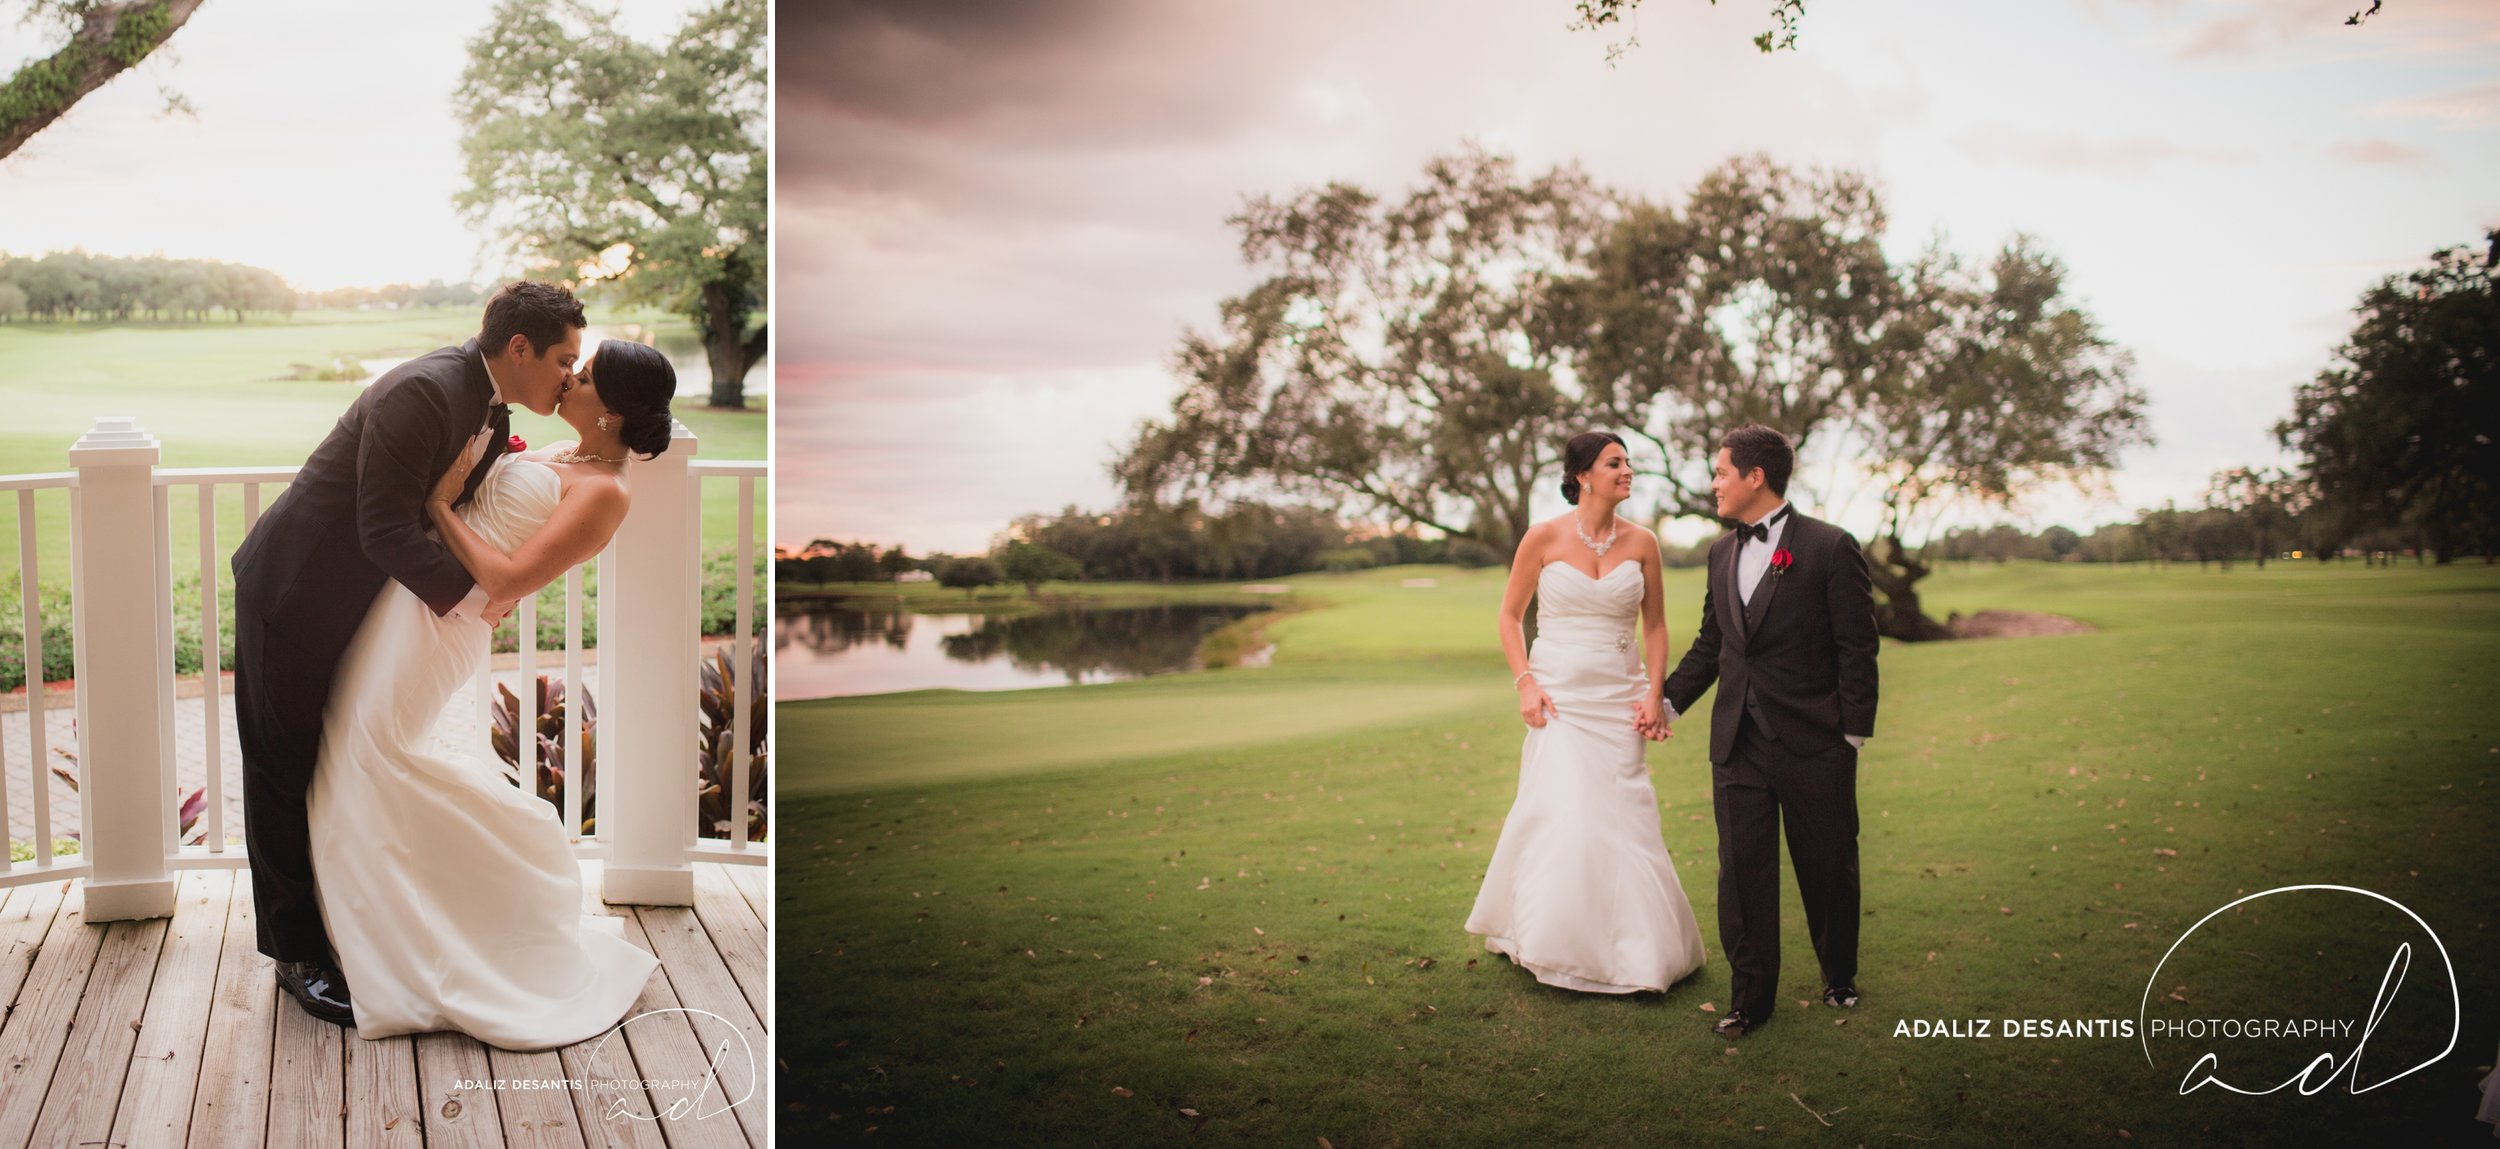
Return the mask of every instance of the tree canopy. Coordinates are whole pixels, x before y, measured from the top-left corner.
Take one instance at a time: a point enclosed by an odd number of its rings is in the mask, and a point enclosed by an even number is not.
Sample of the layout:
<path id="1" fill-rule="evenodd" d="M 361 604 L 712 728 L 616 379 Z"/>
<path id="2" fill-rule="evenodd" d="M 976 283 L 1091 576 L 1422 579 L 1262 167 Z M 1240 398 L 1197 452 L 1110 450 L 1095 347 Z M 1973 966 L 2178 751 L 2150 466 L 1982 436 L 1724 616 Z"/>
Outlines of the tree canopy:
<path id="1" fill-rule="evenodd" d="M 1401 520 L 1487 541 L 1507 553 L 1529 525 L 1531 490 L 1551 475 L 1574 415 L 1552 378 L 1558 347 L 1540 335 L 1542 291 L 1554 277 L 1580 274 L 1601 230 L 1604 203 L 1581 173 L 1567 168 L 1525 179 L 1510 159 L 1472 148 L 1428 163 L 1423 186 L 1395 205 L 1342 182 L 1280 200 L 1260 195 L 1229 220 L 1240 232 L 1243 258 L 1267 273 L 1258 286 L 1222 304 L 1222 332 L 1185 335 L 1175 363 L 1185 383 L 1168 420 L 1147 425 L 1112 470 L 1133 497 L 1147 499 L 1265 485 L 1334 502 L 1356 502 Z"/>
<path id="2" fill-rule="evenodd" d="M 2034 242 L 2018 235 L 1981 269 L 1939 249 L 1897 264 L 1881 248 L 1886 218 L 1874 183 L 1855 173 L 1796 172 L 1761 156 L 1737 156 L 1704 177 L 1681 207 L 1595 186 L 1571 166 L 1528 177 L 1507 159 L 1473 148 L 1429 162 L 1421 187 L 1394 204 L 1342 182 L 1280 200 L 1259 195 L 1231 221 L 1262 281 L 1222 305 L 1219 333 L 1185 333 L 1173 363 L 1181 385 L 1168 416 L 1145 424 L 1112 468 L 1137 504 L 1291 493 L 1512 552 L 1530 524 L 1532 496 L 1559 480 L 1560 445 L 1578 430 L 1625 432 L 1667 515 L 1712 515 L 1708 473 L 1720 435 L 1744 423 L 1765 423 L 1800 444 L 1843 435 L 1854 479 L 1883 493 L 1885 546 L 1869 549 L 1887 597 L 1886 634 L 1938 638 L 1911 589 L 1924 573 L 1900 536 L 1941 499 L 2001 502 L 2044 480 L 2089 478 L 2146 435 L 2128 360 L 2062 292 L 2063 268 Z"/>
<path id="3" fill-rule="evenodd" d="M 473 40 L 455 99 L 469 184 L 455 199 L 466 216 L 567 280 L 613 282 L 627 301 L 655 303 L 693 319 L 712 372 L 711 405 L 742 408 L 744 375 L 764 353 L 768 194 L 766 6 L 764 0 L 724 0 L 693 13 L 665 46 L 646 45 L 621 32 L 614 17 L 578 0 L 503 0 L 486 30 Z"/>
<path id="4" fill-rule="evenodd" d="M 2500 535 L 2500 385 L 2500 268 L 2500 230 L 2486 235 L 2493 256 L 2479 261 L 2462 245 L 2434 253 L 2430 267 L 2388 277 L 2364 292 L 2355 310 L 2359 319 L 2330 366 L 2296 391 L 2293 414 L 2274 428 L 2283 445 L 2300 453 L 2323 509 L 2348 533 L 2386 525 L 2418 530 L 2442 563 L 2468 548 L 2489 554 Z"/>

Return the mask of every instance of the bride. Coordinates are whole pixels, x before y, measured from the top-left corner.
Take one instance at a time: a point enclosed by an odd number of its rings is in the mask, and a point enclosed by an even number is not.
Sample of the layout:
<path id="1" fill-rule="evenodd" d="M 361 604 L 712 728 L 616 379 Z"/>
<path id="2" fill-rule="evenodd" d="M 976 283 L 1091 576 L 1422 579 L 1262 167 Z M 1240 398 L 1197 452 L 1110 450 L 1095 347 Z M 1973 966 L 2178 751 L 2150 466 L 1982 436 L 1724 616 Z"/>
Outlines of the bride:
<path id="1" fill-rule="evenodd" d="M 1527 725 L 1519 785 L 1465 928 L 1549 986 L 1596 993 L 1662 992 L 1705 962 L 1698 924 L 1663 843 L 1641 730 L 1657 727 L 1667 652 L 1659 546 L 1653 533 L 1617 519 L 1615 509 L 1630 494 L 1632 475 L 1623 441 L 1611 432 L 1587 432 L 1566 443 L 1563 492 L 1573 511 L 1529 528 L 1514 557 L 1497 625 Z M 1530 651 L 1520 624 L 1532 592 L 1538 600 L 1538 638 Z M 1633 634 L 1636 613 L 1642 635 L 1636 652 Z"/>
<path id="2" fill-rule="evenodd" d="M 597 1036 L 622 1020 L 658 964 L 652 955 L 624 939 L 621 920 L 584 913 L 582 879 L 570 840 L 554 807 L 486 763 L 441 744 L 433 732 L 448 699 L 487 655 L 489 626 L 473 616 L 436 614 L 398 581 L 388 581 L 343 655 L 328 704 L 308 808 L 317 892 L 361 1038 L 455 1029 L 505 1050 L 551 1049 Z M 556 407 L 580 441 L 497 458 L 464 509 L 451 509 L 478 454 L 474 447 L 437 482 L 427 509 L 442 540 L 494 602 L 528 596 L 603 549 L 627 513 L 627 452 L 654 457 L 669 445 L 675 374 L 665 356 L 639 344 L 610 340 L 579 370 Z"/>

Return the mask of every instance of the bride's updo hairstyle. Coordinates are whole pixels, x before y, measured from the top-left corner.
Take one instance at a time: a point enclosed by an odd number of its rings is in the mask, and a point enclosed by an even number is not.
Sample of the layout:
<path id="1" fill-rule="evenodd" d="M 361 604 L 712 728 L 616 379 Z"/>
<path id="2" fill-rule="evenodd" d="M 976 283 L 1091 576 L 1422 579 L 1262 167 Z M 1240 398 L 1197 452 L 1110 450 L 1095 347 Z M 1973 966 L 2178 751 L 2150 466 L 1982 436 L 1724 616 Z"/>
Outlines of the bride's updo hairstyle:
<path id="1" fill-rule="evenodd" d="M 1629 448 L 1619 436 L 1610 432 L 1592 431 L 1579 434 L 1567 441 L 1564 450 L 1562 492 L 1567 502 L 1577 506 L 1581 489 L 1578 477 L 1593 468 L 1608 445 Z"/>
<path id="2" fill-rule="evenodd" d="M 611 339 L 602 341 L 595 357 L 594 382 L 600 401 L 622 420 L 620 435 L 625 447 L 647 458 L 666 452 L 672 437 L 673 423 L 669 405 L 678 388 L 674 368 L 663 354 L 650 346 L 625 340 Z"/>

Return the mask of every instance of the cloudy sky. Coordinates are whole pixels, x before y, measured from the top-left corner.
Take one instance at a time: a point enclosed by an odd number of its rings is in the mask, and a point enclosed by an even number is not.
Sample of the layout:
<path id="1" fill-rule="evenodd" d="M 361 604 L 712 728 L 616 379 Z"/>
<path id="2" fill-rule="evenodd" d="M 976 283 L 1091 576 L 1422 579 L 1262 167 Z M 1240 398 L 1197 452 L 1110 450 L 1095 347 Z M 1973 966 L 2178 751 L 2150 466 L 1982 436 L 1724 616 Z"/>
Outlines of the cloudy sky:
<path id="1" fill-rule="evenodd" d="M 2130 454 L 2105 498 L 2055 492 L 2030 501 L 2019 520 L 2087 527 L 2170 497 L 2192 500 L 2216 468 L 2280 460 L 2267 429 L 2348 329 L 2351 303 L 2374 280 L 2500 224 L 2500 2 L 2395 0 L 2362 28 L 2343 26 L 2354 0 L 1815 0 L 1795 51 L 1763 56 L 1749 42 L 1771 22 L 1769 0 L 1646 0 L 1634 27 L 1639 43 L 1608 68 L 1608 34 L 1570 31 L 1570 0 L 1267 0 L 1219 3 L 835 2 L 782 8 L 779 59 L 780 539 L 859 538 L 924 550 L 978 550 L 1017 513 L 1113 503 L 1105 462 L 1141 419 L 1163 413 L 1176 386 L 1165 365 L 1184 330 L 1212 328 L 1220 300 L 1252 283 L 1224 220 L 1249 194 L 1284 194 L 1338 178 L 1396 197 L 1416 182 L 1425 160 L 1475 138 L 1536 170 L 1576 160 L 1599 182 L 1672 202 L 1729 155 L 1759 150 L 1790 166 L 1850 167 L 1873 174 L 1888 196 L 1891 250 L 1906 256 L 1935 235 L 1973 256 L 2024 230 L 2067 263 L 2069 289 L 2135 357 L 2159 444 Z M 1864 504 L 1822 508 L 1863 530 Z"/>
<path id="2" fill-rule="evenodd" d="M 450 201 L 463 182 L 451 101 L 470 39 L 492 19 L 492 0 L 429 0 L 424 4 L 341 3 L 336 0 L 211 0 L 151 58 L 92 95 L 0 165 L 0 253 L 33 254 L 78 247 L 97 253 L 219 259 L 270 268 L 301 289 L 491 279 L 508 265 L 462 224 Z M 628 0 L 609 4 L 631 35 L 663 41 L 697 4 L 682 0 Z M 57 48 L 58 36 L 15 22 L 24 6 L 0 3 L 0 72 Z M 167 115 L 161 89 L 176 91 L 196 108 L 196 116 Z"/>

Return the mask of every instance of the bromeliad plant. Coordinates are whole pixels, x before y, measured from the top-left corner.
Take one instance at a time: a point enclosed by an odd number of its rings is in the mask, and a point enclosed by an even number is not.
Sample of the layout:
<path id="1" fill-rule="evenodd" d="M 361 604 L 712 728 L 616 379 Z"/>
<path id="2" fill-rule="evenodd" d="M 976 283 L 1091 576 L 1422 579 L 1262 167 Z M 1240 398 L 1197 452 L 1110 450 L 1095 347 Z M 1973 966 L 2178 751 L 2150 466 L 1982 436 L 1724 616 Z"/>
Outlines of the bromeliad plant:
<path id="1" fill-rule="evenodd" d="M 565 744 L 571 716 L 563 680 L 540 674 L 536 680 L 538 721 L 533 732 L 537 746 L 532 791 L 562 812 L 566 786 Z M 519 702 L 510 689 L 499 684 L 491 715 L 491 744 L 506 766 L 505 777 L 517 787 L 521 785 L 519 774 Z M 595 817 L 597 712 L 594 698 L 585 690 L 582 695 L 583 713 L 581 836 L 588 837 L 596 835 Z"/>
<path id="2" fill-rule="evenodd" d="M 717 649 L 700 662 L 700 723 L 697 749 L 698 837 L 727 838 L 731 832 L 729 792 L 735 729 L 732 695 L 736 680 L 727 651 Z M 562 680 L 542 674 L 536 678 L 539 718 L 534 732 L 538 748 L 533 792 L 561 810 L 564 800 L 564 746 L 570 724 L 568 701 Z M 769 702 L 765 690 L 765 654 L 758 643 L 749 672 L 756 688 L 749 704 L 749 788 L 744 805 L 750 842 L 764 840 L 768 786 L 766 731 Z M 518 746 L 519 710 L 517 696 L 499 684 L 491 715 L 493 748 L 505 765 L 506 779 L 520 787 Z M 586 689 L 582 695 L 584 738 L 582 761 L 582 836 L 595 836 L 597 717 L 595 699 Z"/>
<path id="3" fill-rule="evenodd" d="M 735 675 L 728 650 L 717 647 L 701 664 L 701 725 L 698 748 L 699 836 L 732 837 L 730 796 L 735 740 Z M 750 760 L 747 792 L 743 804 L 748 841 L 760 842 L 765 838 L 767 782 L 766 723 L 769 707 L 763 645 L 756 643 L 749 671 L 752 690 L 748 702 Z"/>

